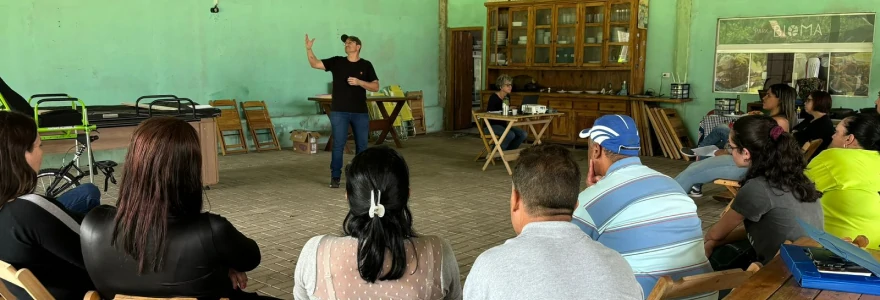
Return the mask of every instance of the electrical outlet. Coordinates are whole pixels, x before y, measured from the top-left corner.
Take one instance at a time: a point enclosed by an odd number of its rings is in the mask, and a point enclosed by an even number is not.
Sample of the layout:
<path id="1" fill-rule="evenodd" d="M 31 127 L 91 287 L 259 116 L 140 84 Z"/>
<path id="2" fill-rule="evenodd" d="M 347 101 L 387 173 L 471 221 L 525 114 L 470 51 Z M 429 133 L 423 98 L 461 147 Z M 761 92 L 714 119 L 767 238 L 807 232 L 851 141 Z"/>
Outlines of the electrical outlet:
<path id="1" fill-rule="evenodd" d="M 662 74 L 662 78 L 667 78 L 671 77 L 671 73 L 665 72 L 663 73 Z"/>

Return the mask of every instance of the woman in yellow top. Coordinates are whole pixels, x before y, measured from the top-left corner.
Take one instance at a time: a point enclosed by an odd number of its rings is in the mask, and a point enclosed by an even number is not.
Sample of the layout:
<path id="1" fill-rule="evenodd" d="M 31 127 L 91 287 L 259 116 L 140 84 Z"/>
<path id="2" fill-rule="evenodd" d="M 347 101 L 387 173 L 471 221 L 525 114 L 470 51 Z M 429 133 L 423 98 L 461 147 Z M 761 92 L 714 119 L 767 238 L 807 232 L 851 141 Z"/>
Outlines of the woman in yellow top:
<path id="1" fill-rule="evenodd" d="M 870 242 L 868 248 L 880 250 L 880 114 L 859 114 L 855 116 L 846 118 L 838 124 L 829 147 L 810 162 L 805 172 L 810 179 L 814 181 L 818 190 L 824 194 L 821 199 L 824 215 L 825 231 L 840 238 L 854 238 L 859 235 L 865 235 Z"/>

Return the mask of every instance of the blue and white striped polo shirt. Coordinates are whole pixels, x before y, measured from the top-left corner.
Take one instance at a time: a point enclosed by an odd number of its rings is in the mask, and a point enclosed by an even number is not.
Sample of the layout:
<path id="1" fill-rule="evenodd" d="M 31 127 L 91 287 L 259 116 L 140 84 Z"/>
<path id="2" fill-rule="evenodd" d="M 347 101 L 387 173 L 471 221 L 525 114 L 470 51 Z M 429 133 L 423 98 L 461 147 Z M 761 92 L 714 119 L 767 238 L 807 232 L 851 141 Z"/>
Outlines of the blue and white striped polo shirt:
<path id="1" fill-rule="evenodd" d="M 603 179 L 579 194 L 579 204 L 573 215 L 573 222 L 595 240 L 620 253 L 629 263 L 646 296 L 650 293 L 660 276 L 668 275 L 676 280 L 684 276 L 713 272 L 704 251 L 701 224 L 694 201 L 686 194 L 675 180 L 643 165 L 638 157 L 628 157 L 612 164 Z M 687 299 L 717 299 L 717 292 L 686 298 Z"/>

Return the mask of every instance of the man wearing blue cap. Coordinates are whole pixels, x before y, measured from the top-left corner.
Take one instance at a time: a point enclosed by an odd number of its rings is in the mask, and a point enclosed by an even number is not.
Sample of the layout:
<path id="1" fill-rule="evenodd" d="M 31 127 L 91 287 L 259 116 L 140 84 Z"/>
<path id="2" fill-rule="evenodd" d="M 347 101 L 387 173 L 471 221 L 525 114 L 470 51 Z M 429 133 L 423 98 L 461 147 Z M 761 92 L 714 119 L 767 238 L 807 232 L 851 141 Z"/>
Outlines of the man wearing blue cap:
<path id="1" fill-rule="evenodd" d="M 631 117 L 624 115 L 605 115 L 596 120 L 593 127 L 580 131 L 579 138 L 589 138 L 589 167 L 587 177 L 587 189 L 580 193 L 572 221 L 595 240 L 618 252 L 628 261 L 645 295 L 649 295 L 659 277 L 668 275 L 676 280 L 684 276 L 713 272 L 704 251 L 701 222 L 696 211 L 696 205 L 675 180 L 643 165 L 639 159 L 640 139 L 635 122 Z M 717 292 L 701 295 L 700 299 L 718 299 Z"/>

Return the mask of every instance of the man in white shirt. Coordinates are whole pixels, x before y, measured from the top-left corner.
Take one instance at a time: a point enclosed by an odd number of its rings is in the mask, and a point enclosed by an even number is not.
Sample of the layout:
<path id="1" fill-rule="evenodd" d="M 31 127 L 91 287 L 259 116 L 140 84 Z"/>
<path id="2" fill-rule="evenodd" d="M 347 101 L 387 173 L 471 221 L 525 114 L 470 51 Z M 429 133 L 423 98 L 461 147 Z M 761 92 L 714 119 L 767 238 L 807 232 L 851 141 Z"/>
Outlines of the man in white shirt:
<path id="1" fill-rule="evenodd" d="M 577 204 L 580 179 L 579 169 L 569 150 L 559 145 L 539 145 L 525 149 L 521 152 L 513 174 L 512 194 L 510 200 L 510 211 L 513 227 L 518 236 L 481 254 L 474 263 L 464 287 L 464 299 L 625 299 L 642 300 L 644 295 L 628 264 L 620 254 L 595 241 L 571 222 L 573 212 Z"/>

